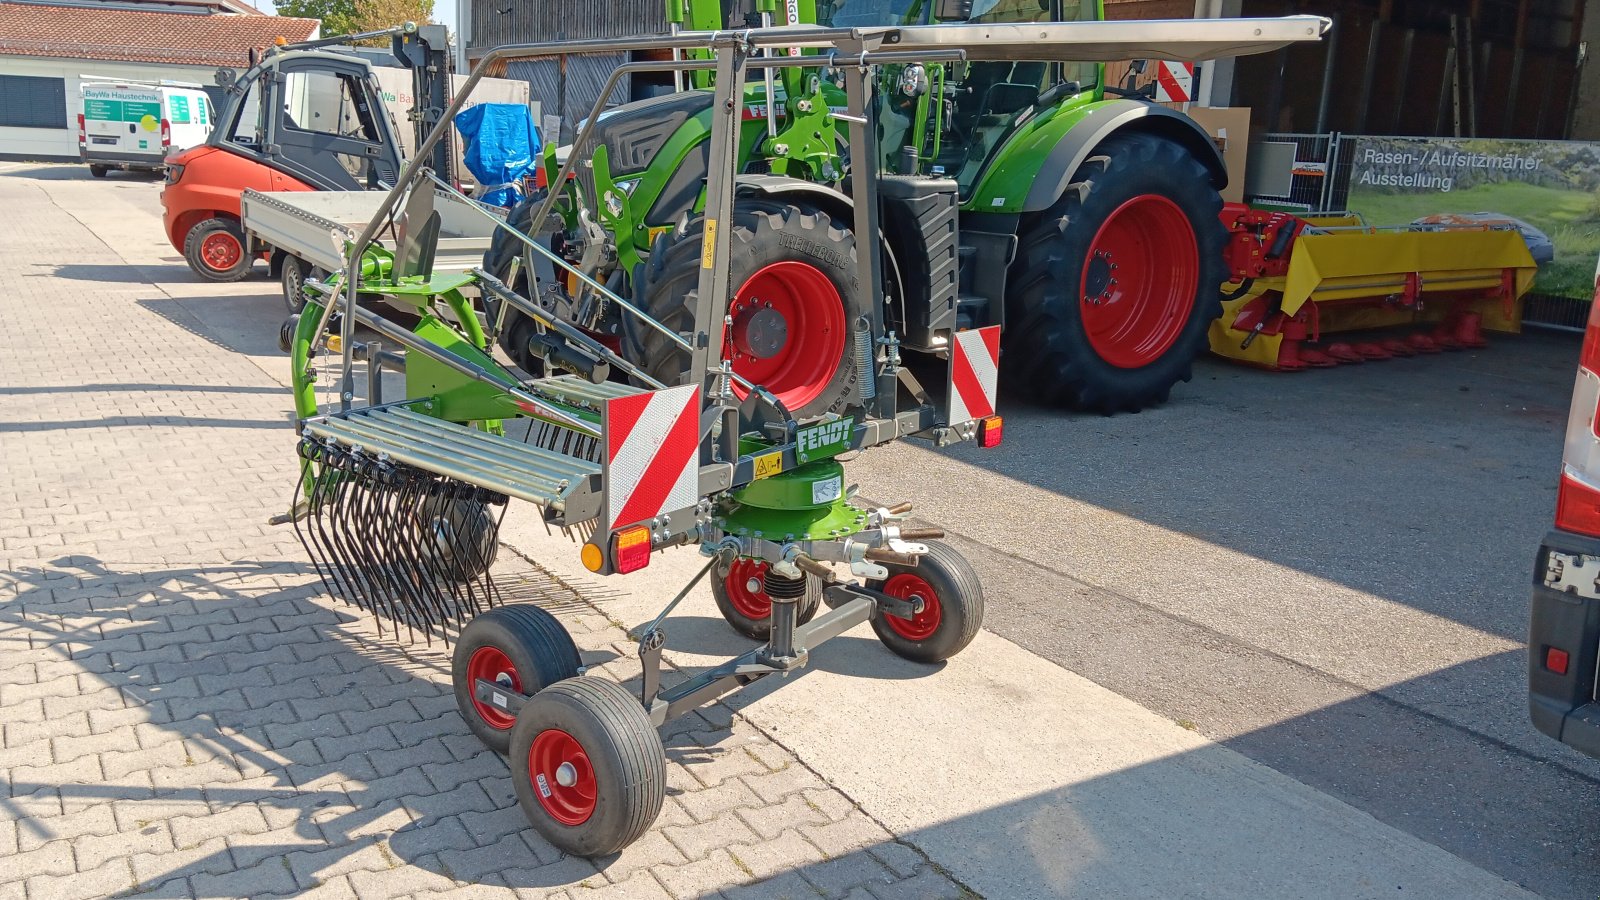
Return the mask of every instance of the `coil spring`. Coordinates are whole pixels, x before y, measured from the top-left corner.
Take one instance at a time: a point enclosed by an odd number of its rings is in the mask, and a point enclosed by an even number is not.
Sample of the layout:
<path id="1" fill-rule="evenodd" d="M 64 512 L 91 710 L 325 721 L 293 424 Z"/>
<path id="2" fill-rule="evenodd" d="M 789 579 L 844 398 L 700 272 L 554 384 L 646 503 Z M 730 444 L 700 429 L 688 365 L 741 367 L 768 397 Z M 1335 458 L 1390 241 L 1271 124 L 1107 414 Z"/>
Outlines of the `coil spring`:
<path id="1" fill-rule="evenodd" d="M 766 592 L 772 600 L 778 602 L 799 600 L 804 596 L 806 585 L 804 576 L 792 577 L 781 574 L 769 568 L 764 576 L 764 584 Z"/>

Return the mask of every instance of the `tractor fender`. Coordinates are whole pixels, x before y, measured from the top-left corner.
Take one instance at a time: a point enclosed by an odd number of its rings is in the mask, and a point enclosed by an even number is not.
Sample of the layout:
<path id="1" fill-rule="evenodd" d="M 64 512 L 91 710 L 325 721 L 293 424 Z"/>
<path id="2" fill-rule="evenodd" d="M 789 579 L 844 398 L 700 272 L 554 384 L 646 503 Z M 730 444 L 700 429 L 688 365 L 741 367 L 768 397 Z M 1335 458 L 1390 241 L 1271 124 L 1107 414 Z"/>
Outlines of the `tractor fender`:
<path id="1" fill-rule="evenodd" d="M 1228 176 L 1223 159 L 1206 130 L 1177 110 L 1131 99 L 1115 99 L 1047 118 L 1014 134 L 982 174 L 967 208 L 984 212 L 1038 212 L 1049 208 L 1060 198 L 1085 161 L 1103 141 L 1117 133 L 1132 131 L 1154 134 L 1176 142 L 1200 161 L 1219 190 L 1227 185 Z M 1039 159 L 1036 168 L 1028 164 Z"/>
<path id="2" fill-rule="evenodd" d="M 824 209 L 837 218 L 853 224 L 854 210 L 852 197 L 826 185 L 786 176 L 766 174 L 747 174 L 738 177 L 736 191 L 738 195 L 774 197 L 798 197 L 803 198 Z"/>
<path id="3" fill-rule="evenodd" d="M 1079 168 L 1101 142 L 1115 134 L 1126 130 L 1155 134 L 1175 141 L 1195 156 L 1211 175 L 1213 185 L 1220 190 L 1227 185 L 1228 177 L 1223 158 L 1207 132 L 1192 119 L 1177 110 L 1129 99 L 1111 102 L 1093 109 L 1068 131 L 1047 156 L 1036 177 L 1024 203 L 1024 212 L 1046 210 L 1059 199 Z"/>

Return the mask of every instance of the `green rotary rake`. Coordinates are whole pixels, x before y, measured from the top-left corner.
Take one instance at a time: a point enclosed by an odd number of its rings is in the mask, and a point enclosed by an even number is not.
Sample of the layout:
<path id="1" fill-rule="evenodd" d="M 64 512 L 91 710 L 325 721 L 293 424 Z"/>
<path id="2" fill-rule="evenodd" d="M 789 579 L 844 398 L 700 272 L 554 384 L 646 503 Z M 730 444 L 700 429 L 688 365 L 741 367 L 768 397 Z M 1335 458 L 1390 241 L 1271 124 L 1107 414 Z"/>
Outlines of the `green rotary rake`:
<path id="1" fill-rule="evenodd" d="M 737 167 L 742 91 L 748 69 L 824 68 L 842 84 L 852 159 L 878 160 L 874 115 L 879 66 L 962 61 L 972 52 L 1003 58 L 1124 58 L 1128 50 L 1082 24 L 1025 26 L 805 27 L 539 44 L 495 49 L 481 62 L 360 235 L 345 247 L 346 268 L 326 281 L 307 281 L 305 309 L 292 327 L 291 358 L 303 469 L 290 515 L 329 591 L 414 635 L 454 639 L 452 681 L 466 725 L 488 746 L 506 754 L 521 805 L 536 829 L 563 851 L 591 857 L 625 848 L 652 824 L 665 798 L 662 723 L 764 678 L 801 669 L 819 645 L 865 622 L 894 654 L 925 664 L 946 660 L 970 644 L 982 622 L 985 601 L 977 575 L 936 529 L 906 528 L 909 504 L 869 508 L 848 488 L 840 456 L 912 436 L 942 446 L 969 440 L 992 448 L 1003 434 L 995 408 L 999 326 L 959 331 L 952 313 L 935 336 L 944 370 L 904 365 L 886 298 L 847 323 L 857 379 L 844 407 L 798 416 L 779 396 L 736 372 L 723 347 L 734 318 L 730 265 L 735 198 L 746 184 Z M 670 384 L 483 269 L 456 275 L 432 271 L 440 233 L 435 192 L 455 190 L 422 164 L 480 76 L 500 60 L 600 51 L 673 51 L 616 69 L 576 141 L 582 147 L 620 77 L 639 70 L 713 74 L 711 136 L 699 231 L 703 238 L 688 330 L 670 328 L 493 210 L 477 208 L 524 246 L 528 262 L 553 270 L 591 301 L 612 304 L 655 339 L 675 343 L 689 361 L 681 382 Z M 512 499 L 534 505 L 545 524 L 577 536 L 583 565 L 599 575 L 639 571 L 665 548 L 695 545 L 708 561 L 653 620 L 636 629 L 642 673 L 637 693 L 584 672 L 573 640 L 552 614 L 529 604 L 500 605 L 491 570 L 501 521 Z M 660 683 L 666 616 L 707 576 L 718 607 L 734 629 L 764 643 L 669 688 Z M 794 190 L 851 212 L 854 234 L 879 234 L 879 173 L 862 163 L 838 185 L 763 180 L 763 191 Z M 543 376 L 523 379 L 489 352 L 509 308 L 534 321 Z M 889 297 L 877 242 L 868 241 L 844 259 L 869 297 Z M 770 353 L 785 342 L 786 316 L 806 315 L 801 284 L 785 312 L 762 320 L 761 339 L 740 352 Z M 336 366 L 337 410 L 316 405 L 317 364 Z M 383 398 L 384 370 L 404 372 L 404 397 Z M 375 311 L 374 297 L 409 312 L 409 326 Z M 571 154 L 552 184 L 566 184 L 582 155 Z M 357 403 L 357 363 L 366 364 L 364 403 Z M 1151 45 L 1130 32 L 1124 45 Z"/>

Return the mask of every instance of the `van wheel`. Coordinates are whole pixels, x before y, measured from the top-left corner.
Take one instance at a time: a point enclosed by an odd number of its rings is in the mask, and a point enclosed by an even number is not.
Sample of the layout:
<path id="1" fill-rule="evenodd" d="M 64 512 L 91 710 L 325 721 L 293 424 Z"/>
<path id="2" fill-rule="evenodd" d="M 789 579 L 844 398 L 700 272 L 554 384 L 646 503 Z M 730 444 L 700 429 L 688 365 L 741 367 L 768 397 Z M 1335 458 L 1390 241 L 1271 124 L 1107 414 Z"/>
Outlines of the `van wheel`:
<path id="1" fill-rule="evenodd" d="M 105 165 L 90 164 L 89 169 L 92 176 L 96 178 L 103 178 L 107 176 L 109 169 Z"/>
<path id="2" fill-rule="evenodd" d="M 220 218 L 211 218 L 192 227 L 184 241 L 184 255 L 191 269 L 206 280 L 217 282 L 231 282 L 240 280 L 248 274 L 255 258 L 246 251 L 244 235 L 237 222 Z"/>

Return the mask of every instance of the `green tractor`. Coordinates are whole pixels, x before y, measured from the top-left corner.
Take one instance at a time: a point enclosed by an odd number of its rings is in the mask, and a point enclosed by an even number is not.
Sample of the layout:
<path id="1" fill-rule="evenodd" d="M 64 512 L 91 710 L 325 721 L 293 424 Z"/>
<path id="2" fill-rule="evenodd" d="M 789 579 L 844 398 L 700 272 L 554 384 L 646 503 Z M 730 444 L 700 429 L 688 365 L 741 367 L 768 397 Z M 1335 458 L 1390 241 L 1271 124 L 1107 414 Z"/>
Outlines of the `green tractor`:
<path id="1" fill-rule="evenodd" d="M 845 190 L 853 165 L 839 69 L 848 61 L 818 55 L 816 65 L 774 69 L 745 85 L 724 348 L 735 374 L 768 388 L 797 416 L 813 416 L 844 409 L 870 374 L 874 349 L 855 324 L 878 302 L 910 365 L 947 358 L 954 331 L 1004 324 L 1006 383 L 1044 403 L 1110 414 L 1162 403 L 1207 345 L 1207 327 L 1219 314 L 1226 232 L 1219 219 L 1227 173 L 1210 136 L 1192 120 L 1135 92 L 1106 86 L 1103 63 L 972 61 L 884 66 L 876 80 L 873 122 L 880 187 L 879 241 L 887 296 L 875 299 L 856 276 L 856 220 Z M 608 109 L 570 152 L 579 158 L 555 203 L 545 206 L 542 191 L 511 212 L 511 223 L 682 335 L 694 333 L 712 114 L 711 72 L 681 73 L 674 93 Z M 684 346 L 622 314 L 604 297 L 502 233 L 484 268 L 562 318 L 602 338 L 665 384 L 684 381 L 690 355 Z M 981 24 L 1100 20 L 1101 0 L 788 0 L 783 10 L 758 7 L 752 25 L 896 26 L 960 21 Z M 500 342 L 524 370 L 540 371 L 549 345 L 541 327 L 518 313 L 489 310 L 501 320 Z M 667 0 L 673 25 L 709 32 L 728 27 L 722 5 L 704 0 Z M 542 168 L 553 182 L 562 159 L 550 146 Z"/>

